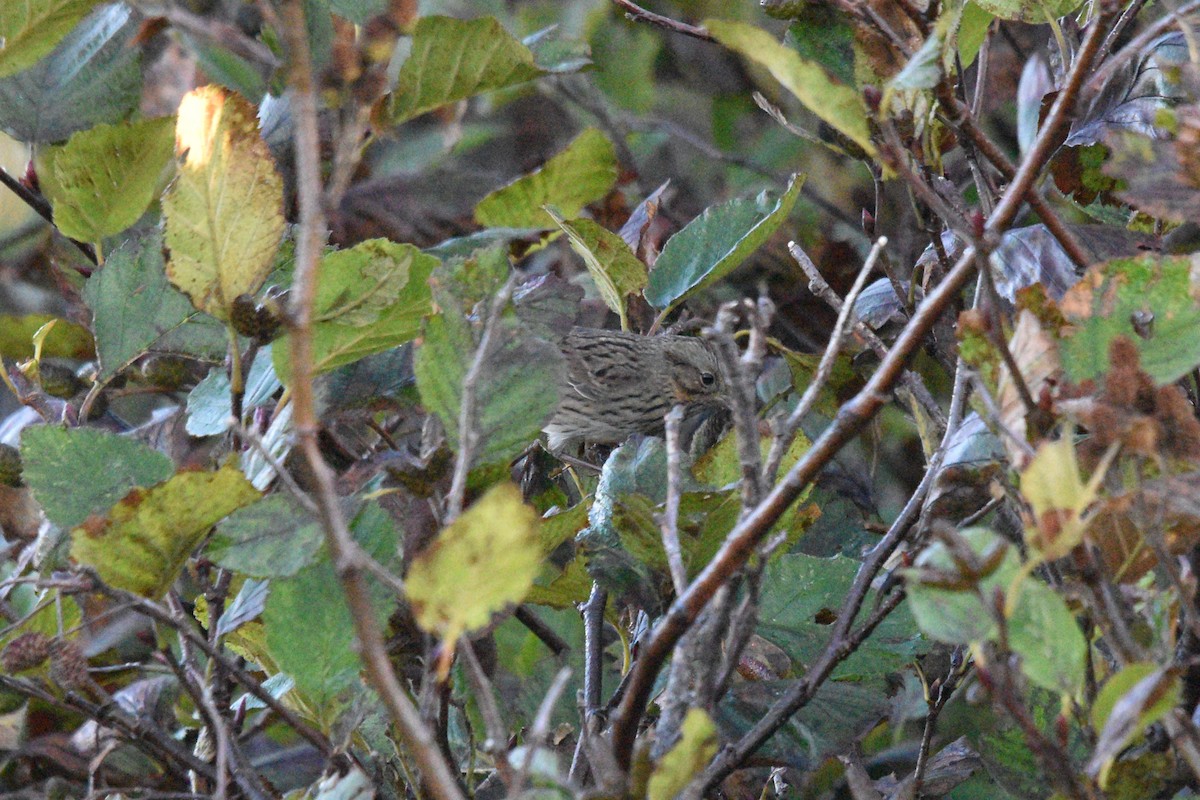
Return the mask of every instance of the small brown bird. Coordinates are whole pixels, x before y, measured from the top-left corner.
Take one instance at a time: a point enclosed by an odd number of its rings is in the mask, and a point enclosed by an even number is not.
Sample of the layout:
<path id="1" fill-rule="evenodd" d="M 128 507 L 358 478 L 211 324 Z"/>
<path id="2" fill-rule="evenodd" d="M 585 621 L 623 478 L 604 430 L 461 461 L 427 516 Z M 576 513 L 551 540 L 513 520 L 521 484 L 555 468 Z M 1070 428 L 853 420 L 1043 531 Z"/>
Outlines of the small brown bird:
<path id="1" fill-rule="evenodd" d="M 678 336 L 646 336 L 610 330 L 574 328 L 561 344 L 568 365 L 560 390 L 560 408 L 544 429 L 551 452 L 557 452 L 574 443 L 618 444 L 634 433 L 654 434 L 663 430 L 665 414 L 676 404 L 686 405 L 690 412 L 723 405 L 723 383 L 715 354 L 707 343 L 697 338 Z"/>

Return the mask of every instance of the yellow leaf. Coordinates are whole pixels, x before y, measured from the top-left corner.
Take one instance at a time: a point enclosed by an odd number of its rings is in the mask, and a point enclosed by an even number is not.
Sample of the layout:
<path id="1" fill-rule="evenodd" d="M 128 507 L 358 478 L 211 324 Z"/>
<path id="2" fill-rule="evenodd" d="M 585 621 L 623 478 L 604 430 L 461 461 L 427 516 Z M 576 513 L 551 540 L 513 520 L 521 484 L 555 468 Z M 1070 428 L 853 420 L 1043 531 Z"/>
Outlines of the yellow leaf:
<path id="1" fill-rule="evenodd" d="M 407 594 L 417 621 L 425 630 L 439 634 L 445 642 L 446 652 L 452 652 L 453 644 L 462 634 L 486 624 L 493 614 L 511 603 L 520 602 L 528 592 L 539 569 L 542 556 L 539 535 L 539 518 L 533 508 L 523 503 L 519 489 L 509 482 L 493 488 L 449 526 L 413 560 L 406 579 Z"/>
<path id="2" fill-rule="evenodd" d="M 649 781 L 647 795 L 648 800 L 673 800 L 708 763 L 717 751 L 718 739 L 714 723 L 702 709 L 692 708 L 688 712 L 681 728 L 681 738 L 676 744 L 658 763 Z"/>
<path id="3" fill-rule="evenodd" d="M 170 254 L 166 272 L 171 282 L 188 295 L 195 307 L 221 319 L 228 319 L 230 306 L 238 295 L 255 293 L 269 273 L 284 229 L 282 182 L 266 145 L 259 134 L 254 107 L 242 97 L 217 86 L 205 86 L 187 93 L 180 106 L 176 126 L 176 153 L 180 161 L 179 176 L 162 201 L 166 217 L 165 242 Z"/>
<path id="4" fill-rule="evenodd" d="M 189 556 L 215 523 L 236 509 L 258 498 L 259 494 L 236 466 L 230 464 L 214 472 L 181 472 L 151 488 L 134 488 L 103 517 L 94 515 L 72 531 L 71 557 L 78 563 L 93 567 L 107 584 L 152 598 L 160 596 L 170 587 Z"/>

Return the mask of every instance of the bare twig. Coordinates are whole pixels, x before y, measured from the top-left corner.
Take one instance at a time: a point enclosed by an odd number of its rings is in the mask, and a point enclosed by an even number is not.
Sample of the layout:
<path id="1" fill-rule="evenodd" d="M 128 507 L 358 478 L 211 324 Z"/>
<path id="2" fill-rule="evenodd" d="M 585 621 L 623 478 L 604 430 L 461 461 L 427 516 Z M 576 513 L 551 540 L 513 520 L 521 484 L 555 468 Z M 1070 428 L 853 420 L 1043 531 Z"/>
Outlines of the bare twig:
<path id="1" fill-rule="evenodd" d="M 48 223 L 54 226 L 51 205 L 43 196 L 27 188 L 7 172 L 4 168 L 0 167 L 0 182 L 9 189 Z M 95 266 L 99 263 L 94 247 L 90 244 L 64 236 Z M 90 274 L 90 269 L 89 271 L 83 274 Z"/>
<path id="2" fill-rule="evenodd" d="M 795 439 L 803 420 L 811 410 L 831 374 L 846 331 L 852 316 L 853 306 L 866 281 L 888 241 L 886 237 L 880 236 L 873 245 L 840 309 L 827 346 L 811 381 L 792 412 L 774 437 L 763 472 L 763 479 L 768 485 L 774 481 L 784 455 Z M 789 242 L 788 247 L 795 257 L 795 252 L 802 249 L 794 242 Z"/>
<path id="3" fill-rule="evenodd" d="M 135 609 L 141 614 L 174 630 L 213 660 L 220 661 L 222 669 L 228 671 L 235 680 L 327 758 L 333 757 L 334 751 L 328 739 L 302 721 L 268 691 L 251 675 L 213 645 L 189 624 L 184 624 L 154 602 L 135 594 L 110 587 L 93 574 L 91 578 L 90 590 L 99 592 L 127 606 Z"/>
<path id="4" fill-rule="evenodd" d="M 683 560 L 678 531 L 678 522 L 681 476 L 679 430 L 683 415 L 684 407 L 676 404 L 666 416 L 665 435 L 667 454 L 667 492 L 660 526 L 664 549 L 676 595 L 682 594 L 687 584 L 687 574 Z"/>
<path id="5" fill-rule="evenodd" d="M 349 606 L 367 680 L 380 696 L 397 728 L 401 740 L 414 755 L 429 792 L 439 800 L 462 800 L 463 796 L 454 773 L 442 755 L 433 736 L 397 678 L 373 612 L 362 561 L 351 535 L 334 486 L 334 474 L 321 454 L 317 438 L 319 429 L 313 390 L 312 314 L 315 298 L 318 259 L 324 242 L 326 224 L 322 201 L 320 146 L 317 119 L 317 105 L 304 6 L 301 0 L 285 0 L 279 14 L 289 60 L 289 83 L 293 91 L 297 185 L 299 216 L 296 238 L 296 258 L 289 323 L 293 374 L 293 417 L 300 450 L 308 461 L 314 484 L 314 494 L 327 544 Z"/>
<path id="6" fill-rule="evenodd" d="M 1082 92 L 1082 98 L 1086 101 L 1099 92 L 1117 69 L 1130 59 L 1143 54 L 1147 45 L 1175 25 L 1185 23 L 1188 16 L 1200 10 L 1200 0 L 1192 0 L 1173 10 L 1168 9 L 1167 13 L 1130 40 L 1115 54 L 1106 60 L 1089 78 Z"/>
<path id="7" fill-rule="evenodd" d="M 445 524 L 453 522 L 462 512 L 468 474 L 476 453 L 479 436 L 477 414 L 478 393 L 484 369 L 492 350 L 492 345 L 501 316 L 501 312 L 511 296 L 517 277 L 514 273 L 493 299 L 471 364 L 463 379 L 458 423 L 459 445 L 451 486 L 446 502 Z"/>
<path id="8" fill-rule="evenodd" d="M 969 245 L 957 262 L 920 305 L 867 385 L 841 408 L 835 420 L 753 511 L 735 526 L 716 555 L 659 622 L 644 645 L 613 723 L 613 748 L 619 764 L 628 769 L 637 728 L 657 674 L 676 644 L 722 585 L 743 564 L 779 518 L 835 454 L 871 420 L 885 402 L 887 390 L 898 381 L 908 359 L 974 273 L 975 251 Z M 1084 76 L 1090 68 L 1113 9 L 1106 5 L 1089 29 L 1065 83 L 1027 155 L 986 224 L 984 237 L 995 237 L 1012 223 L 1028 190 L 1036 180 L 1070 119 Z"/>
<path id="9" fill-rule="evenodd" d="M 935 687 L 926 686 L 926 699 L 928 712 L 925 720 L 918 758 L 913 772 L 910 796 L 914 798 L 920 797 L 929 763 L 933 736 L 939 717 L 963 678 L 972 664 L 965 658 L 962 646 L 955 649 L 951 656 L 950 670 L 943 678 L 935 682 Z M 930 695 L 936 686 L 936 694 Z"/>
<path id="10" fill-rule="evenodd" d="M 816 266 L 802 249 L 789 246 L 789 251 L 809 280 L 809 290 L 840 315 L 844 304 L 842 300 L 823 278 Z M 937 403 L 919 375 L 911 370 L 905 369 L 901 375 L 900 382 L 913 396 L 928 416 L 932 419 L 944 430 L 946 423 L 945 417 Z M 886 358 L 888 351 L 887 346 L 872 329 L 860 320 L 854 320 L 853 325 L 854 334 L 865 342 L 881 359 Z"/>
<path id="11" fill-rule="evenodd" d="M 611 0 L 615 5 L 622 10 L 632 19 L 644 21 L 673 32 L 678 33 L 705 41 L 714 42 L 714 37 L 704 28 L 683 23 L 672 19 L 646 10 L 629 0 Z"/>
<path id="12" fill-rule="evenodd" d="M 726 384 L 726 392 L 737 438 L 737 450 L 741 471 L 742 511 L 743 515 L 760 500 L 763 486 L 760 474 L 761 457 L 756 410 L 755 375 L 750 374 L 739 359 L 737 347 L 732 335 L 738 303 L 726 303 L 719 309 L 715 325 L 705 331 L 705 335 L 713 344 Z"/>
<path id="13" fill-rule="evenodd" d="M 215 782 L 216 774 L 212 765 L 199 759 L 183 748 L 166 732 L 150 720 L 132 715 L 114 701 L 100 705 L 69 691 L 61 698 L 34 682 L 0 673 L 0 688 L 38 700 L 52 707 L 78 714 L 114 729 L 135 748 L 160 761 L 173 773 L 185 779 L 187 770 L 193 771 L 207 780 Z"/>

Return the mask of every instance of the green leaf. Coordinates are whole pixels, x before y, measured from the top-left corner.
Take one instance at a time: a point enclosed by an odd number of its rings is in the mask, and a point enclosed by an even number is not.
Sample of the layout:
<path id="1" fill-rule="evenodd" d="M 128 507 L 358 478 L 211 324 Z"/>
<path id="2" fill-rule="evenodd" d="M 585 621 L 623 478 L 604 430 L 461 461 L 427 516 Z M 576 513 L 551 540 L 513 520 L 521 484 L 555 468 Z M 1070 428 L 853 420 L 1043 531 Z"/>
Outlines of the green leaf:
<path id="1" fill-rule="evenodd" d="M 173 117 L 110 125 L 102 125 L 74 134 L 65 145 L 48 147 L 43 150 L 39 176 L 43 191 L 52 204 L 54 223 L 63 234 L 82 241 L 97 242 L 131 227 L 145 212 L 163 180 L 173 152 Z"/>
<path id="2" fill-rule="evenodd" d="M 563 368 L 563 357 L 557 347 L 528 335 L 517 320 L 506 318 L 500 321 L 476 387 L 476 423 L 479 436 L 474 464 L 481 465 L 510 460 L 535 439 L 558 406 L 558 378 Z M 459 448 L 459 421 L 463 382 L 474 358 L 477 345 L 470 323 L 457 312 L 449 311 L 428 318 L 414 365 L 421 402 L 441 419 L 453 448 Z"/>
<path id="3" fill-rule="evenodd" d="M 389 0 L 330 0 L 330 9 L 336 14 L 358 25 L 363 25 L 374 17 L 384 13 L 388 10 Z"/>
<path id="4" fill-rule="evenodd" d="M 0 128 L 22 142 L 43 143 L 65 140 L 71 133 L 102 123 L 123 120 L 138 107 L 141 96 L 140 48 L 131 43 L 142 22 L 124 2 L 100 7 L 71 31 L 50 54 L 31 67 L 0 81 Z"/>
<path id="5" fill-rule="evenodd" d="M 754 199 L 737 199 L 711 207 L 668 240 L 650 273 L 644 297 L 655 307 L 662 309 L 673 307 L 688 295 L 728 275 L 765 242 L 787 217 L 795 203 L 804 178 L 798 175 L 793 177 L 782 197 L 772 202 L 765 192 Z"/>
<path id="6" fill-rule="evenodd" d="M 273 580 L 263 617 L 269 653 L 280 669 L 294 679 L 296 692 L 325 732 L 329 732 L 346 702 L 364 688 L 359 678 L 361 666 L 357 650 L 354 624 L 338 576 L 329 558 L 325 557 L 301 570 L 295 577 Z M 368 503 L 351 523 L 352 534 L 365 551 L 388 568 L 394 568 L 399 536 L 387 513 L 376 503 Z M 375 624 L 382 626 L 394 604 L 391 593 L 386 587 L 366 576 Z"/>
<path id="7" fill-rule="evenodd" d="M 264 578 L 291 577 L 312 562 L 323 541 L 323 534 L 319 521 L 286 494 L 276 494 L 237 510 L 219 524 L 205 551 L 208 558 L 224 567 L 246 575 Z"/>
<path id="8" fill-rule="evenodd" d="M 1050 587 L 1033 577 L 1024 576 L 1013 586 L 1022 568 L 1017 554 L 1005 541 L 986 528 L 970 528 L 960 533 L 982 564 L 990 563 L 999 557 L 1000 563 L 975 584 L 965 580 L 963 586 L 946 586 L 923 580 L 921 570 L 908 570 L 906 586 L 912 610 L 923 632 L 935 640 L 957 644 L 977 643 L 996 640 L 999 632 L 991 610 L 992 599 L 997 592 L 1017 591 L 1017 597 L 1006 600 L 1011 612 L 1007 620 L 1009 647 L 1021 657 L 1022 670 L 1031 683 L 1050 690 L 1073 694 L 1081 688 L 1084 679 L 1087 644 L 1077 623 L 1062 599 Z M 945 543 L 937 542 L 925 550 L 917 560 L 917 566 L 955 575 L 958 568 Z"/>
<path id="9" fill-rule="evenodd" d="M 97 4 L 98 0 L 10 0 L 0 6 L 0 78 L 8 76 L 27 68 L 51 51 L 66 34 Z"/>
<path id="10" fill-rule="evenodd" d="M 979 7 L 1000 19 L 1025 22 L 1033 24 L 1041 24 L 1068 15 L 1083 4 L 1085 0 L 973 0 Z"/>
<path id="11" fill-rule="evenodd" d="M 978 54 L 994 16 L 981 8 L 975 1 L 969 0 L 964 7 L 958 35 L 958 51 L 962 62 L 963 70 L 972 65 Z"/>
<path id="12" fill-rule="evenodd" d="M 191 436 L 199 437 L 216 435 L 226 432 L 232 413 L 231 386 L 227 370 L 223 366 L 210 370 L 208 375 L 189 392 L 186 403 L 187 413 L 186 431 Z M 256 408 L 269 403 L 281 384 L 274 372 L 271 360 L 270 346 L 261 350 L 251 365 L 245 379 L 242 402 L 243 415 L 248 414 Z"/>
<path id="13" fill-rule="evenodd" d="M 409 244 L 398 244 L 382 239 L 372 239 L 345 250 L 329 253 L 323 257 L 320 268 L 321 279 L 314 307 L 313 342 L 314 372 L 318 374 L 398 346 L 413 339 L 420 333 L 422 318 L 431 312 L 430 276 L 440 261 Z M 285 383 L 290 382 L 290 348 L 282 344 L 272 350 L 275 369 Z"/>
<path id="14" fill-rule="evenodd" d="M 236 509 L 258 498 L 259 494 L 235 465 L 230 464 L 214 472 L 181 472 L 150 489 L 134 488 L 113 506 L 106 517 L 91 517 L 72 531 L 71 557 L 79 563 L 95 568 L 103 580 L 110 585 L 152 598 L 160 597 L 175 580 L 190 554 L 216 522 Z"/>
<path id="15" fill-rule="evenodd" d="M 411 53 L 400 69 L 392 101 L 391 116 L 394 125 L 441 106 L 485 92 L 529 81 L 546 73 L 534 63 L 533 53 L 509 34 L 495 18 L 486 17 L 470 20 L 462 20 L 441 16 L 425 16 L 418 21 L 413 36 Z"/>
<path id="16" fill-rule="evenodd" d="M 95 358 L 95 345 L 91 332 L 83 326 L 49 314 L 28 314 L 17 316 L 2 314 L 0 318 L 0 356 L 13 360 L 33 358 L 33 336 L 49 322 L 56 322 L 42 343 L 42 356 L 85 360 Z"/>
<path id="17" fill-rule="evenodd" d="M 716 726 L 706 712 L 699 708 L 690 708 L 681 727 L 680 739 L 658 763 L 650 777 L 647 789 L 647 800 L 673 800 L 704 768 L 717 751 L 718 741 Z"/>
<path id="18" fill-rule="evenodd" d="M 211 360 L 223 358 L 228 346 L 228 336 L 223 326 L 209 315 L 196 311 L 187 297 L 170 285 L 166 278 L 161 233 L 156 229 L 141 237 L 132 237 L 110 253 L 103 268 L 94 272 L 84 287 L 83 298 L 93 312 L 93 324 L 102 380 L 109 379 L 146 352 L 176 353 Z"/>
<path id="19" fill-rule="evenodd" d="M 244 99 L 220 87 L 206 86 L 189 92 L 180 104 L 176 129 L 176 150 L 181 160 L 178 177 L 163 200 L 166 223 L 165 242 L 170 254 L 166 272 L 170 281 L 188 295 L 197 309 L 226 320 L 233 300 L 241 294 L 254 294 L 270 272 L 284 230 L 282 182 L 266 145 L 259 134 L 255 109 Z"/>
<path id="20" fill-rule="evenodd" d="M 1080 282 L 1063 297 L 1060 306 L 1070 327 L 1062 343 L 1062 362 L 1071 382 L 1100 378 L 1108 371 L 1110 346 L 1114 338 L 1122 336 L 1133 342 L 1139 351 L 1141 368 L 1160 385 L 1170 384 L 1200 364 L 1200 307 L 1194 298 L 1198 290 L 1191 277 L 1191 260 L 1187 257 L 1164 257 L 1153 253 L 1138 258 L 1118 259 L 1092 267 Z M 1145 321 L 1135 328 L 1135 320 Z"/>
<path id="21" fill-rule="evenodd" d="M 502 483 L 494 487 L 468 509 L 412 560 L 406 578 L 406 587 L 415 618 L 423 629 L 439 634 L 448 650 L 462 634 L 487 624 L 493 614 L 522 600 L 532 585 L 542 559 L 538 530 L 539 518 L 532 508 L 523 503 L 520 490 L 514 484 Z"/>
<path id="22" fill-rule="evenodd" d="M 875 155 L 864 106 L 856 90 L 834 79 L 818 64 L 804 59 L 795 51 L 782 44 L 766 31 L 750 25 L 732 21 L 708 20 L 703 24 L 721 44 L 764 67 L 814 114 L 855 143 L 870 157 Z"/>
<path id="23" fill-rule="evenodd" d="M 49 519 L 63 529 L 82 524 L 90 515 L 105 512 L 133 488 L 151 486 L 169 478 L 174 470 L 171 460 L 166 456 L 133 439 L 92 428 L 67 428 L 46 425 L 25 428 L 21 434 L 21 452 L 24 481 L 30 486 Z"/>
<path id="24" fill-rule="evenodd" d="M 811 663 L 821 653 L 829 639 L 829 618 L 840 610 L 860 565 L 856 559 L 841 556 L 823 558 L 800 554 L 786 554 L 767 566 L 763 579 L 760 634 L 803 663 Z M 845 680 L 876 681 L 882 687 L 888 674 L 899 669 L 925 648 L 913 619 L 905 606 L 901 606 L 881 624 L 869 640 L 835 671 L 834 677 Z M 873 591 L 864 604 L 869 609 L 874 601 Z"/>
<path id="25" fill-rule="evenodd" d="M 599 130 L 588 128 L 581 132 L 565 149 L 548 160 L 542 167 L 487 195 L 475 206 L 475 219 L 482 226 L 521 228 L 548 226 L 552 221 L 542 206 L 552 206 L 564 218 L 576 217 L 586 205 L 604 197 L 615 184 L 617 176 L 617 161 L 612 143 Z"/>
<path id="26" fill-rule="evenodd" d="M 269 90 L 270 66 L 250 60 L 224 46 L 219 40 L 200 36 L 194 36 L 182 31 L 177 31 L 188 52 L 193 54 L 207 79 L 237 92 L 252 102 L 259 103 Z"/>
<path id="27" fill-rule="evenodd" d="M 626 301 L 627 297 L 640 291 L 647 285 L 647 269 L 620 236 L 604 228 L 594 221 L 582 218 L 567 222 L 555 211 L 547 209 L 551 217 L 567 235 L 572 248 L 583 260 L 601 296 L 610 309 L 620 317 L 623 330 L 628 328 Z"/>
<path id="28" fill-rule="evenodd" d="M 663 38 L 647 26 L 613 24 L 608 17 L 609 10 L 605 8 L 603 19 L 598 19 L 590 36 L 592 54 L 598 68 L 590 76 L 600 90 L 618 106 L 634 113 L 645 114 L 652 110 L 657 91 L 653 67 L 663 46 Z"/>
<path id="29" fill-rule="evenodd" d="M 655 437 L 626 442 L 614 450 L 605 462 L 588 516 L 589 526 L 576 537 L 577 551 L 586 558 L 589 575 L 618 597 L 649 609 L 659 602 L 656 578 L 652 573 L 654 567 L 665 564 L 660 535 L 652 515 L 656 505 L 664 501 L 666 494 L 666 453 L 662 440 Z"/>

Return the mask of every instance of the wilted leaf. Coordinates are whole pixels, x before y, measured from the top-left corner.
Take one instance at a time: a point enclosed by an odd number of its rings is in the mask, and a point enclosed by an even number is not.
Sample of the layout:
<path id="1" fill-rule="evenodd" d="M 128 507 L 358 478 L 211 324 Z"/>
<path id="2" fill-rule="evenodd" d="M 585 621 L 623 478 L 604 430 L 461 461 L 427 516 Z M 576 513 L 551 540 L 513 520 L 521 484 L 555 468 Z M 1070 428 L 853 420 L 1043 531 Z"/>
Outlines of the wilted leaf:
<path id="1" fill-rule="evenodd" d="M 834 79 L 818 64 L 805 60 L 795 51 L 782 44 L 766 31 L 743 23 L 718 20 L 708 20 L 703 24 L 721 44 L 762 65 L 814 114 L 860 147 L 867 155 L 874 156 L 875 149 L 871 141 L 866 112 L 858 93 L 852 88 Z"/>
<path id="2" fill-rule="evenodd" d="M 100 123 L 115 122 L 125 118 L 137 108 L 141 93 L 140 49 L 131 44 L 141 22 L 125 3 L 113 3 L 99 8 L 71 30 L 53 51 L 28 68 L 0 81 L 0 127 L 20 141 L 34 143 L 62 141 L 75 131 L 84 130 Z M 6 2 L 2 6 L 9 8 L 13 4 Z M 60 0 L 47 1 L 61 4 Z"/>
<path id="3" fill-rule="evenodd" d="M 1094 706 L 1093 723 L 1100 731 L 1093 755 L 1087 766 L 1087 773 L 1104 784 L 1106 775 L 1120 753 L 1133 738 L 1169 713 L 1179 702 L 1181 691 L 1179 668 L 1174 666 L 1156 668 L 1150 664 L 1131 664 L 1123 669 L 1106 684 Z M 1108 714 L 1099 714 L 1104 709 L 1109 709 Z"/>
<path id="4" fill-rule="evenodd" d="M 1061 348 L 1063 365 L 1070 380 L 1076 383 L 1101 377 L 1108 369 L 1110 344 L 1115 337 L 1123 336 L 1137 345 L 1143 370 L 1159 384 L 1171 383 L 1200 364 L 1200 307 L 1193 298 L 1190 260 L 1185 257 L 1165 257 L 1147 255 L 1139 258 L 1117 259 L 1091 268 L 1081 281 L 1062 298 L 1061 309 L 1071 327 L 1065 331 Z"/>
<path id="5" fill-rule="evenodd" d="M 581 218 L 568 222 L 555 212 L 548 209 L 548 213 L 567 235 L 572 248 L 583 260 L 601 296 L 609 308 L 621 318 L 623 329 L 627 329 L 626 298 L 640 291 L 646 286 L 647 276 L 646 267 L 636 256 L 621 237 L 591 220 Z"/>
<path id="6" fill-rule="evenodd" d="M 239 96 L 212 85 L 190 91 L 180 104 L 176 129 L 176 151 L 181 161 L 179 175 L 162 201 L 166 220 L 165 243 L 170 252 L 167 274 L 171 282 L 187 294 L 198 309 L 225 320 L 236 296 L 255 293 L 270 272 L 284 230 L 282 183 L 266 145 L 259 135 L 255 108 Z"/>
<path id="7" fill-rule="evenodd" d="M 6 77 L 27 68 L 53 49 L 59 42 L 99 0 L 12 0 L 0 7 L 0 77 Z"/>
<path id="8" fill-rule="evenodd" d="M 1180 80 L 1180 69 L 1190 61 L 1189 48 L 1182 32 L 1172 31 L 1159 37 L 1142 48 L 1131 58 L 1123 62 L 1093 99 L 1086 110 L 1072 125 L 1065 143 L 1069 147 L 1092 144 L 1106 140 L 1109 133 L 1124 131 L 1145 136 L 1157 136 L 1163 133 L 1157 122 L 1158 112 L 1188 99 L 1188 91 Z"/>
<path id="9" fill-rule="evenodd" d="M 468 509 L 412 560 L 406 579 L 408 597 L 417 621 L 425 630 L 437 633 L 449 650 L 460 636 L 487 623 L 492 615 L 510 604 L 520 603 L 530 588 L 541 564 L 537 513 L 522 502 L 520 490 L 512 484 L 503 483 L 494 487 Z"/>
<path id="10" fill-rule="evenodd" d="M 187 297 L 170 285 L 166 277 L 161 234 L 155 229 L 144 236 L 129 238 L 108 255 L 104 268 L 93 273 L 84 288 L 84 298 L 93 312 L 101 380 L 109 379 L 146 352 L 175 353 L 211 360 L 221 359 L 227 350 L 229 339 L 224 327 L 209 315 L 196 311 Z"/>
<path id="11" fill-rule="evenodd" d="M 391 117 L 394 125 L 439 107 L 484 92 L 525 82 L 546 73 L 535 64 L 531 52 L 508 33 L 494 17 L 461 20 L 440 16 L 424 16 L 418 22 L 414 33 L 411 53 L 401 68 L 392 100 Z"/>
<path id="12" fill-rule="evenodd" d="M 710 717 L 701 708 L 690 708 L 680 728 L 680 739 L 658 762 L 649 780 L 646 797 L 650 800 L 673 800 L 692 780 L 698 776 L 716 753 L 718 744 L 717 730 Z"/>
<path id="13" fill-rule="evenodd" d="M 234 510 L 260 497 L 236 466 L 228 465 L 215 472 L 180 472 L 162 483 L 148 489 L 134 488 L 103 517 L 92 516 L 72 532 L 71 557 L 79 563 L 95 568 L 106 584 L 156 599 L 170 587 L 190 554 L 208 532 L 211 526 Z"/>
<path id="14" fill-rule="evenodd" d="M 74 134 L 65 145 L 43 149 L 39 179 L 44 192 L 53 205 L 54 224 L 63 234 L 82 241 L 95 242 L 118 233 L 133 225 L 145 212 L 162 180 L 172 154 L 174 120 L 170 117 L 111 125 L 102 125 Z"/>
<path id="15" fill-rule="evenodd" d="M 1057 300 L 1080 279 L 1079 272 L 1058 241 L 1042 224 L 1007 231 L 1002 237 L 1000 246 L 990 256 L 989 263 L 998 293 L 1013 302 L 1019 289 L 1041 282 L 1050 297 Z M 1067 224 L 1091 263 L 1132 255 L 1153 245 L 1151 239 L 1144 235 L 1112 226 L 1093 224 L 1085 225 Z"/>
<path id="16" fill-rule="evenodd" d="M 92 514 L 103 513 L 135 487 L 147 487 L 168 479 L 175 469 L 168 457 L 131 438 L 91 428 L 67 428 L 47 425 L 24 428 L 21 437 L 21 456 L 24 469 L 23 479 L 30 486 L 49 519 L 62 528 L 70 528 L 82 523 Z"/>
<path id="17" fill-rule="evenodd" d="M 1088 539 L 1094 543 L 1110 574 L 1121 583 L 1135 583 L 1158 563 L 1158 557 L 1146 538 L 1146 531 L 1160 530 L 1168 553 L 1183 556 L 1200 540 L 1200 478 L 1194 472 L 1143 482 L 1125 491 L 1107 496 L 1089 512 Z"/>
<path id="18" fill-rule="evenodd" d="M 945 518 L 951 520 L 962 520 L 984 507 L 993 497 L 993 483 L 1003 478 L 1008 466 L 1002 444 L 998 437 L 990 431 L 977 413 L 972 412 L 966 416 L 947 442 L 944 455 L 925 504 L 925 512 L 931 518 Z"/>
<path id="19" fill-rule="evenodd" d="M 542 207 L 550 205 L 565 218 L 575 217 L 588 204 L 604 197 L 615 184 L 617 173 L 616 155 L 612 143 L 599 130 L 588 128 L 581 132 L 565 149 L 548 160 L 542 167 L 487 195 L 475 206 L 475 219 L 481 225 L 492 227 L 526 228 L 552 225 L 552 220 Z"/>
<path id="20" fill-rule="evenodd" d="M 650 273 L 644 297 L 656 308 L 664 309 L 674 306 L 689 294 L 726 276 L 766 242 L 791 211 L 804 180 L 803 176 L 795 175 L 791 180 L 785 192 L 778 200 L 772 201 L 765 192 L 754 199 L 737 199 L 709 208 L 668 240 Z"/>
<path id="21" fill-rule="evenodd" d="M 1047 331 L 1040 320 L 1030 310 L 1022 309 L 1018 314 L 1014 331 L 1008 347 L 1019 370 L 1020 377 L 1036 404 L 1044 389 L 1059 378 L 1062 370 L 1057 340 Z M 1028 411 L 1007 363 L 1001 363 L 996 393 L 1000 422 L 1018 437 L 1024 437 L 1028 429 L 1027 418 Z M 1003 442 L 1011 464 L 1021 466 L 1026 458 L 1026 451 L 1009 438 Z"/>
<path id="22" fill-rule="evenodd" d="M 269 591 L 269 583 L 264 580 L 247 579 L 221 616 L 215 629 L 215 634 L 219 636 L 228 635 L 244 625 L 256 619 L 262 614 Z"/>
<path id="23" fill-rule="evenodd" d="M 1176 122 L 1182 130 L 1177 138 L 1165 140 L 1127 131 L 1110 131 L 1104 139 L 1111 155 L 1102 167 L 1104 174 L 1120 180 L 1115 193 L 1120 199 L 1146 214 L 1161 219 L 1176 222 L 1190 222 L 1200 219 L 1200 178 L 1195 171 L 1197 155 L 1194 147 L 1200 127 L 1200 115 L 1191 110 L 1180 109 Z"/>

